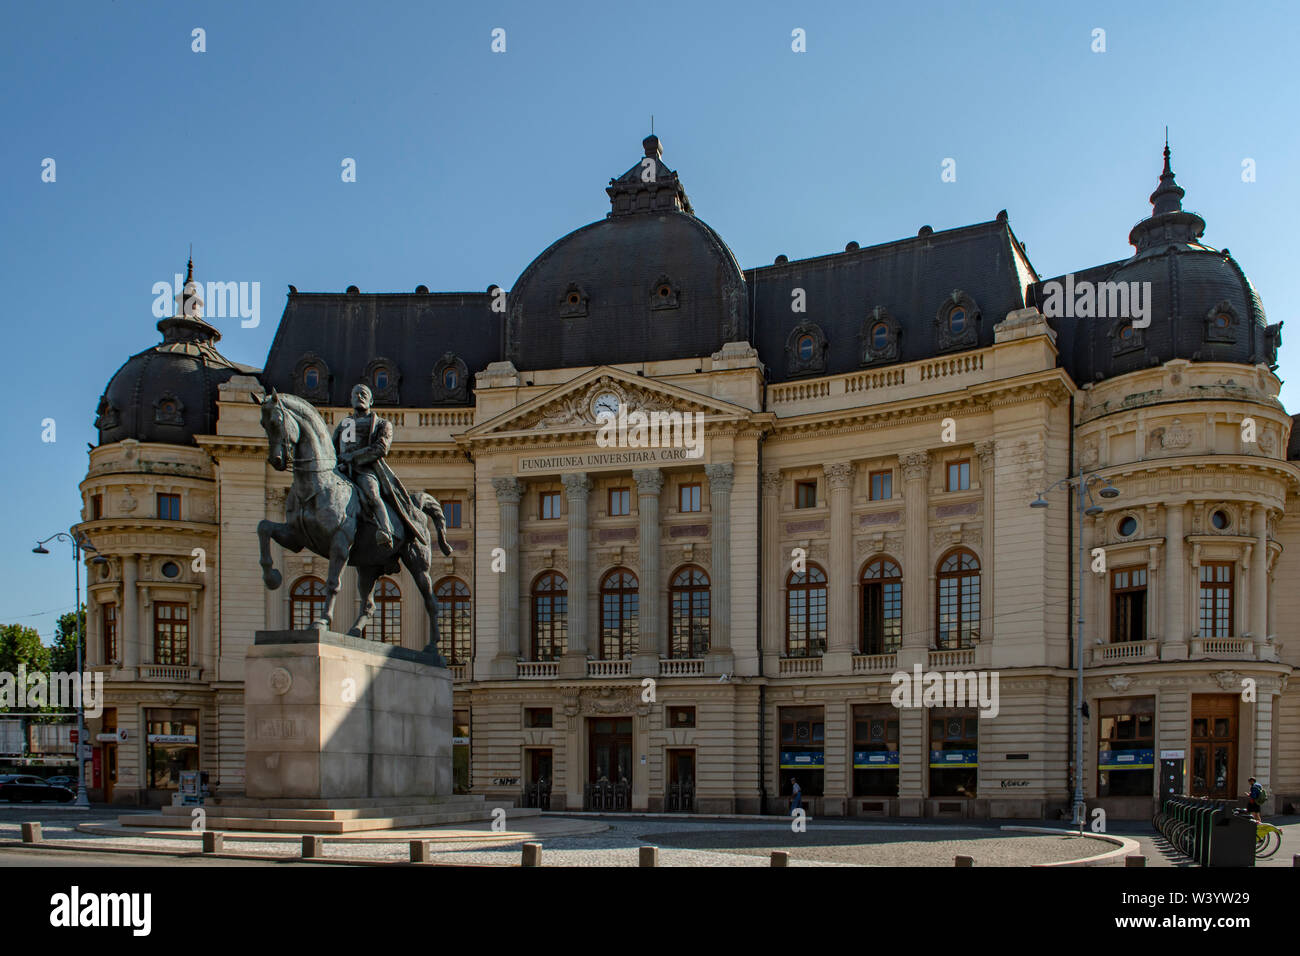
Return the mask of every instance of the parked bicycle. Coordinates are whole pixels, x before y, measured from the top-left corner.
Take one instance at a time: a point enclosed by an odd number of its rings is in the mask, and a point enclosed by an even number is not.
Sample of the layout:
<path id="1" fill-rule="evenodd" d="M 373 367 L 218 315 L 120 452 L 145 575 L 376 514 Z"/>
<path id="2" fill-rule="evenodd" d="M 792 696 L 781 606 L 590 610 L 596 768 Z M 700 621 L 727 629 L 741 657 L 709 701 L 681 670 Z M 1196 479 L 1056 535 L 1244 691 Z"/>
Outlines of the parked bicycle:
<path id="1" fill-rule="evenodd" d="M 1278 828 L 1268 823 L 1256 822 L 1256 831 L 1255 854 L 1256 859 L 1266 859 L 1275 854 L 1281 845 L 1282 831 Z M 1233 811 L 1236 816 L 1252 817 L 1251 812 L 1242 808 L 1238 808 Z"/>

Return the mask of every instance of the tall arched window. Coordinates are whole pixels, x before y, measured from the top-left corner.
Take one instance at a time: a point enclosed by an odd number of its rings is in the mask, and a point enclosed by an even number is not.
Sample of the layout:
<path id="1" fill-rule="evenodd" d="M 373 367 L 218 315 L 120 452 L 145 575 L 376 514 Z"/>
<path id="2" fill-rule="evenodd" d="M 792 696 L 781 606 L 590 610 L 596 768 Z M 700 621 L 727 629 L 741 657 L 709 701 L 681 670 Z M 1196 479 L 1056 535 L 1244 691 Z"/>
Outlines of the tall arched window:
<path id="1" fill-rule="evenodd" d="M 940 650 L 972 647 L 980 638 L 980 568 L 978 558 L 968 550 L 958 549 L 945 556 L 939 564 L 937 582 L 936 623 L 937 645 Z"/>
<path id="2" fill-rule="evenodd" d="M 532 618 L 532 659 L 536 661 L 548 661 L 557 660 L 567 651 L 567 581 L 559 572 L 548 571 L 542 573 L 534 582 L 531 590 Z"/>
<path id="3" fill-rule="evenodd" d="M 466 584 L 458 579 L 450 577 L 441 580 L 435 587 L 435 594 L 438 604 L 438 626 L 440 650 L 450 663 L 456 664 L 467 663 L 471 656 L 471 606 L 470 593 Z"/>
<path id="4" fill-rule="evenodd" d="M 806 573 L 792 572 L 787 579 L 787 616 L 786 657 L 811 657 L 824 655 L 826 647 L 827 621 L 827 581 L 824 571 L 815 565 L 809 564 Z"/>
<path id="5" fill-rule="evenodd" d="M 670 585 L 670 634 L 669 657 L 674 658 L 695 659 L 702 658 L 709 650 L 710 618 L 710 583 L 707 574 L 697 567 L 686 567 L 681 569 L 672 577 Z"/>
<path id="6" fill-rule="evenodd" d="M 371 639 L 394 645 L 401 645 L 401 617 L 400 590 L 394 581 L 384 577 L 376 584 L 373 595 L 376 608 L 372 623 L 365 636 Z"/>
<path id="7" fill-rule="evenodd" d="M 603 577 L 600 587 L 601 613 L 601 660 L 617 660 L 629 657 L 637 651 L 639 620 L 639 604 L 638 581 L 635 575 L 627 569 L 616 568 Z"/>
<path id="8" fill-rule="evenodd" d="M 860 651 L 865 654 L 895 653 L 901 647 L 902 579 L 900 567 L 891 558 L 882 556 L 869 561 L 862 570 L 862 580 Z"/>
<path id="9" fill-rule="evenodd" d="M 309 628 L 314 620 L 321 618 L 325 614 L 326 590 L 325 583 L 318 578 L 308 576 L 301 578 L 293 584 L 290 590 L 290 627 L 294 630 L 301 630 Z"/>

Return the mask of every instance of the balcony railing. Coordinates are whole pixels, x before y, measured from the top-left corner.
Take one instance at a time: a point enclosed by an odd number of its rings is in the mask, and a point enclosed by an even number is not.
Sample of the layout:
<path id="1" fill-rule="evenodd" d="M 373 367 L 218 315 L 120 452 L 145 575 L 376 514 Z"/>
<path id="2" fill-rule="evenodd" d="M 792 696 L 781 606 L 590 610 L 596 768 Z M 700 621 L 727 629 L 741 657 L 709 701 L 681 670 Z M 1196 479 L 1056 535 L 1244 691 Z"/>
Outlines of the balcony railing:
<path id="1" fill-rule="evenodd" d="M 973 667 L 975 663 L 975 648 L 961 648 L 959 649 L 929 650 L 928 665 L 930 670 L 966 667 Z"/>
<path id="2" fill-rule="evenodd" d="M 1232 637 L 1193 637 L 1190 642 L 1189 656 L 1193 658 L 1206 657 L 1232 659 L 1255 659 L 1254 641 L 1250 638 Z"/>
<path id="3" fill-rule="evenodd" d="M 1092 650 L 1092 662 L 1096 664 L 1150 660 L 1155 660 L 1158 656 L 1158 641 L 1149 641 L 1121 642 L 1096 646 Z"/>
<path id="4" fill-rule="evenodd" d="M 551 679 L 558 676 L 558 661 L 517 661 L 517 679 L 524 680 L 534 680 Z"/>
<path id="5" fill-rule="evenodd" d="M 454 682 L 460 682 L 466 680 L 467 666 L 465 663 L 453 663 L 448 665 L 448 669 Z"/>
<path id="6" fill-rule="evenodd" d="M 810 657 L 786 657 L 779 660 L 778 672 L 780 676 L 803 674 L 820 674 L 823 669 L 823 658 L 818 656 Z"/>
<path id="7" fill-rule="evenodd" d="M 200 680 L 201 668 L 196 666 L 184 665 L 173 665 L 143 664 L 138 667 L 138 679 L 152 681 L 193 682 Z"/>
<path id="8" fill-rule="evenodd" d="M 587 660 L 587 676 L 605 678 L 630 676 L 631 670 L 631 659 L 619 659 L 617 660 Z"/>
<path id="9" fill-rule="evenodd" d="M 659 663 L 659 676 L 666 677 L 703 676 L 705 671 L 705 661 L 701 659 L 661 659 Z"/>
<path id="10" fill-rule="evenodd" d="M 854 654 L 852 668 L 853 673 L 888 673 L 896 670 L 897 653 L 888 653 L 884 654 Z"/>

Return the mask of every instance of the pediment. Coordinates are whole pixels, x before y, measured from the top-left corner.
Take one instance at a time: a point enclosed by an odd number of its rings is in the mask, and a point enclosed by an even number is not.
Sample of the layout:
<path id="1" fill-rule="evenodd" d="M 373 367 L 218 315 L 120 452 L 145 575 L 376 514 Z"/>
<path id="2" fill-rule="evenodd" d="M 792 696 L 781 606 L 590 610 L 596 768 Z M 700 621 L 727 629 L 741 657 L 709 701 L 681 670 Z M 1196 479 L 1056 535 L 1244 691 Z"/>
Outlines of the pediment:
<path id="1" fill-rule="evenodd" d="M 565 432 L 595 429 L 601 427 L 592 408 L 594 397 L 608 391 L 616 393 L 629 411 L 699 413 L 710 421 L 743 420 L 750 415 L 749 409 L 676 386 L 628 373 L 609 367 L 597 367 L 469 431 L 465 437 L 473 438 L 524 432 Z"/>

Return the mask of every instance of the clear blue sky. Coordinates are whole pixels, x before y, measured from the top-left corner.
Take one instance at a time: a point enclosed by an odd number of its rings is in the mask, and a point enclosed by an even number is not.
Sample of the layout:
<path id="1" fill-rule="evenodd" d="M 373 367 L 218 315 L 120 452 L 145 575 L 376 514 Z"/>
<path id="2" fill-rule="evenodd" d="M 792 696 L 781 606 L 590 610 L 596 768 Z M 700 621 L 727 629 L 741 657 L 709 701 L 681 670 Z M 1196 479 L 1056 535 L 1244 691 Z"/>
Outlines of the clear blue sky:
<path id="1" fill-rule="evenodd" d="M 871 244 L 991 219 L 1004 207 L 1040 275 L 1056 275 L 1129 255 L 1127 230 L 1148 212 L 1167 123 L 1186 206 L 1207 218 L 1206 242 L 1231 249 L 1256 284 L 1271 321 L 1287 320 L 1300 292 L 1295 4 L 1150 3 L 613 3 L 145 2 L 9 4 L 0 45 L 5 92 L 0 110 L 0 272 L 4 291 L 3 352 L 13 398 L 0 422 L 5 500 L 0 570 L 0 622 L 26 622 L 50 639 L 56 612 L 72 608 L 72 570 L 66 544 L 46 558 L 30 554 L 31 542 L 75 522 L 98 395 L 125 358 L 157 341 L 151 286 L 181 270 L 191 241 L 199 279 L 262 283 L 262 324 L 254 330 L 220 319 L 226 356 L 261 367 L 291 282 L 303 291 L 483 290 L 493 283 L 509 288 L 528 262 L 558 236 L 606 214 L 605 183 L 637 162 L 652 112 L 668 165 L 679 172 L 699 215 L 721 232 L 745 267 L 841 250 L 848 240 Z M 1300 324 L 1287 323 L 1279 373 L 1287 378 L 1299 352 Z M 356 158 L 358 182 L 340 182 L 342 158 Z M 957 182 L 940 182 L 943 158 L 957 159 Z M 57 420 L 57 442 L 41 443 L 43 418 Z M 57 182 L 41 182 L 43 158 L 57 160 Z M 791 52 L 792 29 L 806 30 L 807 53 Z M 206 53 L 191 52 L 192 28 L 206 30 Z M 1241 161 L 1256 160 L 1257 182 L 1241 182 Z M 506 30 L 506 53 L 490 52 L 495 27 Z M 1282 394 L 1289 409 L 1300 409 L 1300 395 L 1290 383 Z M 1106 53 L 1091 51 L 1096 27 L 1106 30 Z"/>

